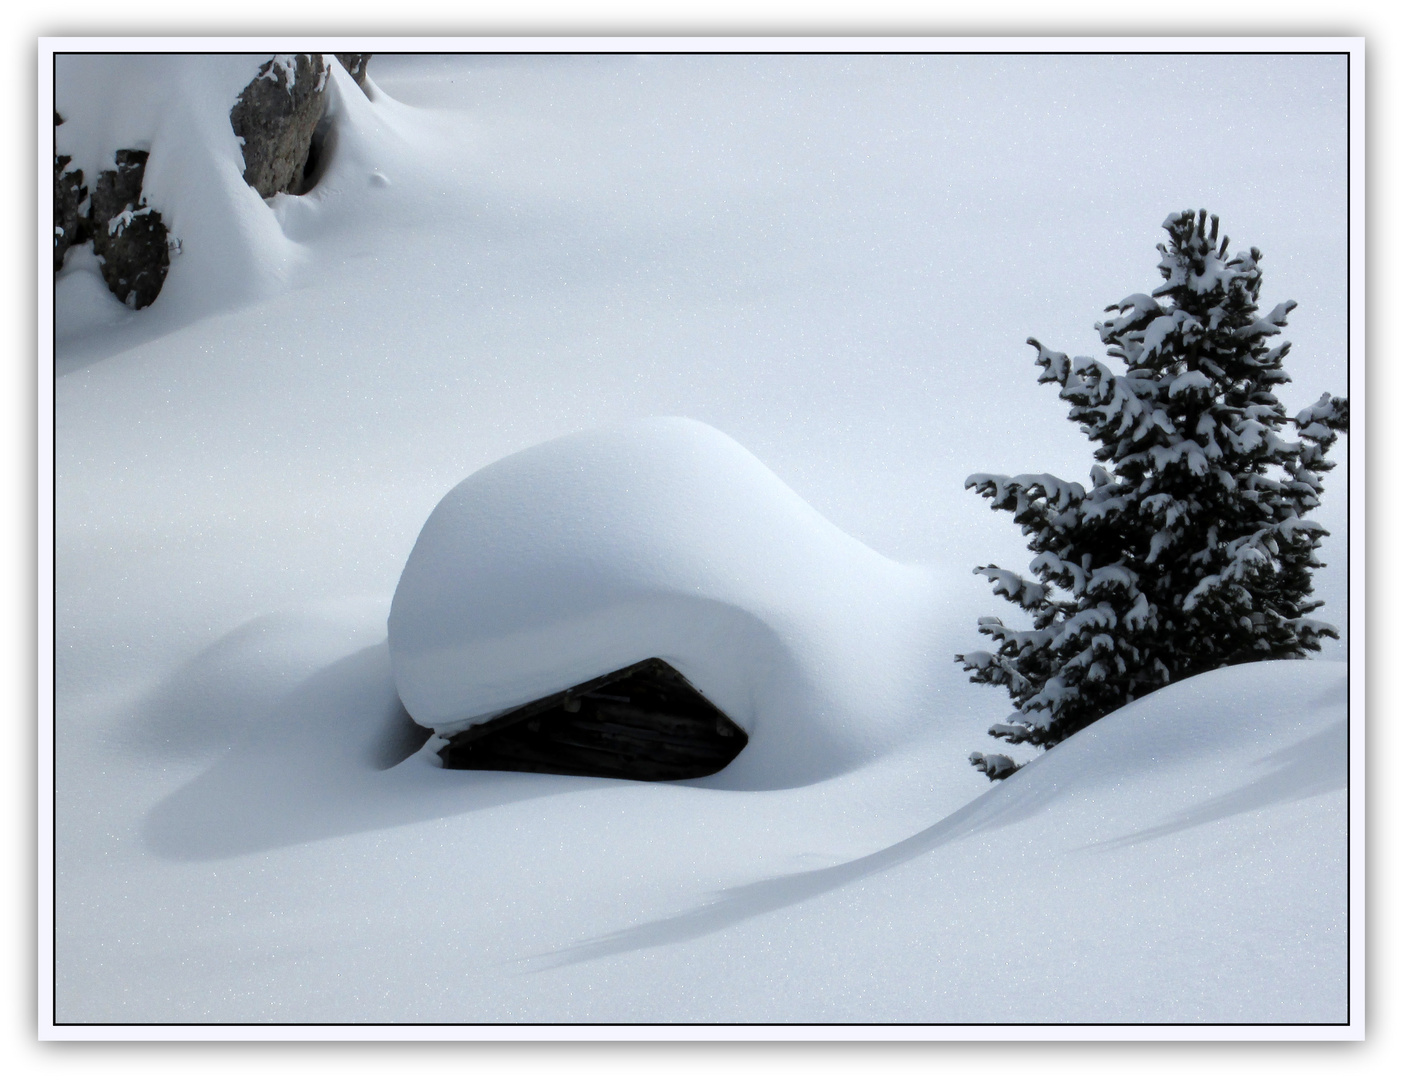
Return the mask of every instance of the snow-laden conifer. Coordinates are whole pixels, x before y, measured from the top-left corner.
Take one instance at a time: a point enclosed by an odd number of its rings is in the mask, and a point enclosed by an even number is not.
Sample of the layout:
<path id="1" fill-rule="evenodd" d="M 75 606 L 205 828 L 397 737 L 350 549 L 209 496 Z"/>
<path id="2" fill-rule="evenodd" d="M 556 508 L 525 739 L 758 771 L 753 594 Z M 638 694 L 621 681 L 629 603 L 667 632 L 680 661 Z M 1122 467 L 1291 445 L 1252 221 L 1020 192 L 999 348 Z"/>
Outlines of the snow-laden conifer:
<path id="1" fill-rule="evenodd" d="M 1294 305 L 1290 300 L 1260 315 L 1261 253 L 1255 248 L 1229 256 L 1229 238 L 1218 239 L 1218 218 L 1186 210 L 1164 221 L 1170 240 L 1158 246 L 1163 285 L 1113 304 L 1097 330 L 1115 364 L 1054 352 L 1034 339 L 1041 382 L 1057 383 L 1072 418 L 1095 445 L 1089 487 L 1044 474 L 970 476 L 966 482 L 999 509 L 1011 512 L 1034 553 L 1031 579 L 993 565 L 976 568 L 1000 594 L 1032 615 L 1031 629 L 1015 629 L 990 616 L 978 623 L 995 648 L 956 656 L 973 681 L 1006 687 L 1017 711 L 989 733 L 1007 742 L 1051 746 L 1121 705 L 1178 679 L 1244 661 L 1303 657 L 1338 630 L 1309 616 L 1320 604 L 1310 598 L 1317 549 L 1326 531 L 1308 516 L 1318 506 L 1330 447 L 1348 422 L 1348 402 L 1324 393 L 1314 405 L 1290 419 L 1274 393 L 1289 378 L 1282 365 L 1290 343 L 1274 343 Z M 1005 756 L 976 754 L 970 760 L 993 780 L 1013 771 Z"/>

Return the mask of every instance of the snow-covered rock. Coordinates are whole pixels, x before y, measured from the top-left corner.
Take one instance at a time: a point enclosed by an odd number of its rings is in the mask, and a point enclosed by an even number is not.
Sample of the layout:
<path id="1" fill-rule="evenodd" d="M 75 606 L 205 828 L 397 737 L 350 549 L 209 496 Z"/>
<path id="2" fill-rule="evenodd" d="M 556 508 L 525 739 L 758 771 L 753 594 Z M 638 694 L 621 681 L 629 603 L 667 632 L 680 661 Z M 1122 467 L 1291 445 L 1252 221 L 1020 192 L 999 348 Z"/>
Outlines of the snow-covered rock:
<path id="1" fill-rule="evenodd" d="M 163 305 L 185 309 L 186 314 L 223 308 L 275 290 L 302 256 L 297 246 L 285 236 L 273 211 L 244 179 L 244 153 L 230 121 L 230 111 L 243 90 L 256 79 L 267 55 L 115 55 L 74 53 L 55 58 L 55 105 L 64 122 L 55 128 L 56 154 L 69 158 L 68 170 L 81 170 L 91 185 L 102 172 L 113 170 L 119 151 L 145 154 L 140 196 L 157 211 L 180 251 L 161 290 Z M 335 102 L 340 84 L 363 98 L 344 69 L 333 63 L 320 74 L 330 73 L 327 94 Z M 69 299 L 61 283 L 56 303 L 62 324 Z"/>
<path id="2" fill-rule="evenodd" d="M 71 158 L 66 155 L 54 154 L 54 268 L 56 273 L 62 269 L 68 249 L 86 238 L 88 224 L 84 206 L 88 196 L 82 171 L 71 169 Z M 63 122 L 61 116 L 55 112 L 55 128 Z"/>
<path id="3" fill-rule="evenodd" d="M 344 52 L 335 54 L 336 58 L 356 83 L 364 90 L 367 77 L 367 68 L 368 62 L 373 54 L 369 53 L 349 53 Z"/>
<path id="4" fill-rule="evenodd" d="M 228 122 L 241 143 L 245 181 L 265 199 L 282 192 L 302 193 L 307 187 L 306 177 L 315 131 L 326 110 L 329 66 L 323 54 L 278 54 L 261 66 L 258 75 L 242 90 L 230 113 Z"/>
<path id="5" fill-rule="evenodd" d="M 148 155 L 145 151 L 124 149 L 116 152 L 114 169 L 103 171 L 98 177 L 90 198 L 90 229 L 94 253 L 100 262 L 103 276 L 108 288 L 119 301 L 134 309 L 146 308 L 159 294 L 169 267 L 169 242 L 167 229 L 158 210 L 146 202 L 141 189 Z"/>
<path id="6" fill-rule="evenodd" d="M 750 735 L 752 742 L 726 773 L 752 786 L 783 785 L 833 773 L 888 745 L 923 716 L 926 621 L 935 580 L 930 572 L 889 561 L 834 527 L 734 440 L 697 421 L 663 417 L 567 436 L 500 460 L 465 479 L 440 502 L 421 531 L 398 584 L 388 621 L 391 654 L 400 697 L 415 721 L 447 734 L 505 710 L 654 655 L 671 663 Z"/>

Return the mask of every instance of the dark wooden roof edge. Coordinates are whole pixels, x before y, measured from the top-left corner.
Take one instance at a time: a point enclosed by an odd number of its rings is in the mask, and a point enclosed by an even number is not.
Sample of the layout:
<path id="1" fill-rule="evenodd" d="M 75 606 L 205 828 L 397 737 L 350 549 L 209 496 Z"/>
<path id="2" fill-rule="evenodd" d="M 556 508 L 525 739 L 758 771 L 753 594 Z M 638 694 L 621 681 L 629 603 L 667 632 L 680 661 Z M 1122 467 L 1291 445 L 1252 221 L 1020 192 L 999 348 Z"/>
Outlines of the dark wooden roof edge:
<path id="1" fill-rule="evenodd" d="M 650 657 L 623 668 L 615 670 L 491 717 L 462 729 L 448 733 L 445 737 L 452 739 L 457 746 L 465 745 L 494 732 L 559 706 L 572 697 L 580 697 L 627 677 L 661 660 L 656 657 Z M 691 684 L 681 673 L 677 672 L 678 677 Z"/>

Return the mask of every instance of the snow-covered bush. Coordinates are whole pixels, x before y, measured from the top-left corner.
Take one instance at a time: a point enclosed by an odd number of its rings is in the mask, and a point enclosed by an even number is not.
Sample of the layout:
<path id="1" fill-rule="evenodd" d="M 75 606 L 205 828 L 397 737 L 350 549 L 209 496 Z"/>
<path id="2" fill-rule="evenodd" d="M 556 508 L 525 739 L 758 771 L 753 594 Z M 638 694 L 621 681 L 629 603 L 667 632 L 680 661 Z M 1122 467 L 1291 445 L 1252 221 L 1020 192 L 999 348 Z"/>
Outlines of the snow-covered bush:
<path id="1" fill-rule="evenodd" d="M 1308 517 L 1323 491 L 1320 476 L 1334 466 L 1325 455 L 1348 422 L 1348 402 L 1327 394 L 1291 420 L 1273 390 L 1290 379 L 1282 366 L 1290 344 L 1270 345 L 1295 304 L 1290 300 L 1259 316 L 1260 252 L 1255 248 L 1229 256 L 1227 236 L 1218 241 L 1218 218 L 1186 210 L 1165 220 L 1170 241 L 1159 245 L 1162 283 L 1151 295 L 1135 294 L 1105 309 L 1115 314 L 1096 328 L 1121 372 L 1098 360 L 1050 351 L 1034 339 L 1041 382 L 1056 382 L 1074 420 L 1096 446 L 1089 488 L 1047 474 L 972 475 L 965 481 L 1000 510 L 1008 510 L 1029 540 L 1034 581 L 993 565 L 977 567 L 998 593 L 1033 615 L 1032 629 L 1012 629 L 993 616 L 980 619 L 979 629 L 997 648 L 957 655 L 973 682 L 1006 687 L 1017 711 L 988 733 L 1010 743 L 1049 747 L 1122 705 L 1178 679 L 1245 661 L 1302 657 L 1338 631 L 1313 618 L 1311 573 L 1324 529 Z M 1294 424 L 1296 441 L 1287 438 L 1286 424 Z"/>

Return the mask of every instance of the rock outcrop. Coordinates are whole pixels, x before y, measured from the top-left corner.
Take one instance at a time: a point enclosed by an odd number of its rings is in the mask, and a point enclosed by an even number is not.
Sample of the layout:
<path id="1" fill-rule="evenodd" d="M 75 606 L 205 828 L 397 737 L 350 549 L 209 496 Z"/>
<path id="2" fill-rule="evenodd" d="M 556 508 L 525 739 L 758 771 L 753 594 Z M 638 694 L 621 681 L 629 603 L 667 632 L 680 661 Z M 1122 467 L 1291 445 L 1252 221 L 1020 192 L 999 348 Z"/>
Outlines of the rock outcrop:
<path id="1" fill-rule="evenodd" d="M 231 111 L 230 122 L 243 147 L 245 181 L 265 199 L 281 192 L 299 194 L 306 190 L 307 163 L 312 153 L 314 132 L 325 111 L 329 72 L 322 54 L 278 54 L 262 65 L 257 76 L 244 88 Z"/>
<path id="2" fill-rule="evenodd" d="M 148 204 L 142 189 L 148 153 L 142 149 L 117 150 L 113 169 L 100 172 L 90 194 L 81 169 L 70 169 L 70 156 L 54 154 L 54 269 L 60 271 L 69 248 L 91 241 L 109 289 L 126 305 L 139 309 L 148 306 L 159 293 L 168 270 L 173 242 L 159 212 Z M 321 54 L 279 54 L 266 61 L 236 100 L 228 119 L 242 146 L 245 181 L 265 199 L 281 192 L 303 194 L 314 182 L 322 148 L 329 81 L 328 58 Z M 369 53 L 334 54 L 363 89 Z M 55 128 L 65 120 L 55 111 Z"/>
<path id="3" fill-rule="evenodd" d="M 90 238 L 84 203 L 88 196 L 81 169 L 68 170 L 71 159 L 68 155 L 54 155 L 54 269 L 56 273 L 62 268 L 65 256 L 70 247 L 81 244 Z M 54 120 L 55 128 L 63 123 L 63 118 L 55 111 Z"/>
<path id="4" fill-rule="evenodd" d="M 100 173 L 92 192 L 89 221 L 94 251 L 100 258 L 104 278 L 110 290 L 122 302 L 137 309 L 148 306 L 159 293 L 169 266 L 169 250 L 167 229 L 158 212 L 147 204 L 141 190 L 148 153 L 142 150 L 124 149 L 116 152 L 116 169 Z"/>
<path id="5" fill-rule="evenodd" d="M 333 54 L 355 81 L 358 86 L 364 90 L 367 64 L 373 54 L 363 53 L 337 53 Z"/>
<path id="6" fill-rule="evenodd" d="M 117 150 L 113 169 L 100 172 L 90 196 L 81 169 L 68 169 L 72 158 L 57 153 L 54 158 L 54 271 L 61 271 L 68 249 L 91 241 L 108 288 L 120 301 L 136 309 L 148 306 L 159 293 L 169 266 L 169 236 L 160 214 L 147 203 L 142 191 L 147 151 L 133 149 Z M 54 112 L 55 128 L 64 122 L 62 115 Z"/>

